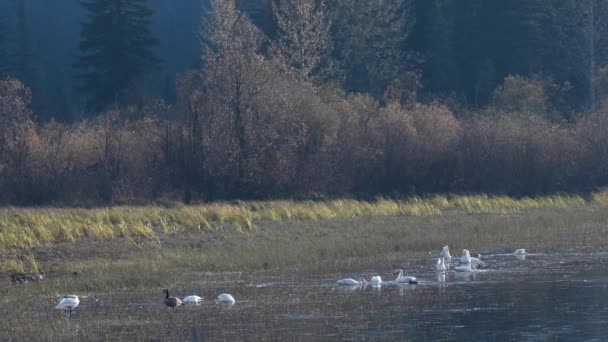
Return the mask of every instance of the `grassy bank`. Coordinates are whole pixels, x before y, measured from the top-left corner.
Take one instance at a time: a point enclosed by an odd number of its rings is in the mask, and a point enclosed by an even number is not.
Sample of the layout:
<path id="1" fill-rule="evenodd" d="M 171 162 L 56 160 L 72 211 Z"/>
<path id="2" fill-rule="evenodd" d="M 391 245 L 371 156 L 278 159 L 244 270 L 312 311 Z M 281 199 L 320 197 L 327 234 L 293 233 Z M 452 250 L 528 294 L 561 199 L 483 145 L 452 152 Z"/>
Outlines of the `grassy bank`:
<path id="1" fill-rule="evenodd" d="M 237 270 L 243 268 L 256 268 L 275 260 L 275 266 L 290 266 L 324 260 L 328 257 L 338 260 L 354 257 L 380 256 L 395 252 L 431 250 L 448 243 L 474 248 L 529 246 L 532 240 L 537 249 L 544 245 L 566 249 L 583 249 L 590 246 L 602 248 L 603 239 L 588 241 L 587 237 L 599 236 L 608 218 L 604 213 L 608 203 L 608 192 L 599 192 L 586 197 L 567 195 L 517 199 L 505 197 L 468 196 L 416 198 L 400 201 L 382 199 L 372 202 L 341 200 L 318 202 L 239 202 L 177 207 L 119 207 L 92 209 L 18 208 L 0 209 L 0 272 L 23 271 L 37 271 L 40 258 L 37 251 L 47 250 L 42 257 L 44 262 L 54 261 L 53 251 L 64 249 L 63 255 L 71 255 L 70 265 L 63 265 L 59 270 L 96 268 L 103 269 L 108 257 L 130 260 L 124 268 L 126 273 L 135 264 L 152 260 L 167 267 L 178 262 L 191 262 L 214 270 Z M 93 261 L 83 257 L 97 250 L 107 250 L 102 259 Z M 146 260 L 140 261 L 129 258 L 135 252 Z M 562 245 L 562 241 L 572 241 L 571 245 Z M 75 265 L 83 262 L 90 262 L 86 265 Z"/>
<path id="2" fill-rule="evenodd" d="M 183 284 L 205 277 L 205 272 L 252 272 L 268 270 L 316 270 L 331 271 L 385 264 L 390 268 L 403 267 L 400 263 L 390 264 L 397 260 L 403 263 L 404 256 L 412 254 L 435 256 L 442 245 L 449 244 L 456 255 L 464 247 L 476 252 L 510 252 L 516 248 L 526 248 L 533 252 L 573 251 L 580 252 L 602 251 L 608 249 L 608 207 L 602 204 L 562 208 L 540 208 L 508 213 L 471 214 L 462 210 L 447 211 L 442 215 L 416 216 L 388 216 L 337 218 L 323 220 L 259 221 L 251 231 L 241 231 L 230 228 L 207 231 L 185 231 L 178 234 L 157 234 L 154 239 L 81 239 L 75 242 L 61 242 L 29 248 L 8 250 L 0 260 L 2 271 L 32 271 L 40 268 L 56 281 L 43 282 L 46 291 L 60 291 L 67 286 L 79 291 L 103 291 L 116 288 L 144 288 Z M 75 271 L 87 276 L 74 282 L 70 274 Z M 0 282 L 8 280 L 7 275 Z"/>
<path id="3" fill-rule="evenodd" d="M 531 253 L 554 252 L 595 252 L 608 250 L 608 206 L 599 194 L 584 200 L 578 197 L 558 197 L 519 201 L 495 198 L 438 198 L 419 200 L 417 205 L 429 211 L 404 212 L 408 202 L 381 201 L 374 203 L 342 201 L 314 203 L 243 203 L 167 209 L 159 208 L 118 208 L 89 210 L 13 209 L 13 221 L 20 215 L 30 220 L 45 219 L 69 226 L 62 218 L 70 218 L 71 222 L 97 218 L 98 225 L 111 228 L 115 235 L 89 235 L 81 228 L 82 235 L 72 235 L 73 241 L 60 241 L 29 247 L 5 249 L 0 259 L 2 271 L 42 269 L 47 278 L 34 284 L 12 285 L 7 273 L 0 277 L 0 292 L 5 303 L 0 309 L 0 338 L 51 340 L 66 340 L 64 325 L 74 322 L 62 319 L 53 307 L 61 294 L 73 293 L 83 297 L 77 320 L 82 328 L 77 334 L 82 340 L 92 340 L 132 331 L 137 336 L 158 336 L 162 326 L 172 326 L 186 315 L 196 322 L 216 319 L 220 313 L 212 306 L 205 306 L 203 310 L 182 310 L 174 316 L 166 311 L 161 302 L 161 288 L 169 288 L 177 294 L 200 294 L 209 299 L 225 290 L 239 298 L 252 300 L 249 284 L 258 284 L 262 279 L 291 283 L 308 274 L 341 277 L 373 271 L 388 277 L 395 268 L 402 268 L 422 279 L 434 278 L 433 263 L 441 246 L 448 244 L 456 255 L 464 247 L 483 254 L 512 252 L 516 248 L 527 248 Z M 150 233 L 139 235 L 119 228 L 139 223 L 148 227 Z M 208 224 L 198 229 L 196 218 L 205 218 Z M 163 217 L 164 226 L 153 222 Z M 244 222 L 245 217 L 252 221 L 249 228 Z M 214 219 L 209 216 L 212 208 L 216 210 Z M 209 316 L 201 320 L 201 312 Z M 268 217 L 272 212 L 283 213 Z"/>
<path id="4" fill-rule="evenodd" d="M 316 202 L 308 201 L 300 202 L 284 201 L 219 203 L 169 208 L 155 206 L 133 207 L 128 206 L 92 209 L 20 208 L 0 208 L 0 252 L 16 248 L 33 247 L 43 244 L 78 240 L 85 238 L 108 240 L 123 238 L 140 240 L 147 239 L 158 241 L 161 235 L 170 235 L 177 232 L 192 231 L 211 232 L 221 230 L 247 231 L 255 229 L 257 221 L 284 222 L 308 220 L 392 216 L 440 216 L 451 211 L 480 214 L 499 214 L 516 213 L 524 210 L 548 208 L 569 208 L 608 203 L 608 192 L 598 192 L 586 198 L 574 195 L 561 195 L 533 198 L 516 199 L 507 197 L 469 196 L 415 198 L 407 200 L 380 200 L 369 202 L 350 200 L 339 200 Z"/>

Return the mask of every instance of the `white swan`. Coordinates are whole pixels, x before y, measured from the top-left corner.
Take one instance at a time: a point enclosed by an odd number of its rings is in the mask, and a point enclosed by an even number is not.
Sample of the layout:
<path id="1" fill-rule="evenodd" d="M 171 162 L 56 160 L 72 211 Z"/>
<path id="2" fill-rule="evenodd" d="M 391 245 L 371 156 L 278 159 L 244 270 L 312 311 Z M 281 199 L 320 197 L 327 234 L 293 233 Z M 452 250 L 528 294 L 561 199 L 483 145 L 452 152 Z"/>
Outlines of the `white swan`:
<path id="1" fill-rule="evenodd" d="M 341 279 L 336 282 L 338 285 L 357 286 L 361 285 L 365 285 L 367 284 L 366 280 L 362 278 L 358 281 L 354 279 L 350 278 L 344 278 L 346 279 Z"/>
<path id="2" fill-rule="evenodd" d="M 202 298 L 198 296 L 194 295 L 191 295 L 184 298 L 183 298 L 182 302 L 188 304 L 199 304 L 202 300 Z"/>
<path id="3" fill-rule="evenodd" d="M 514 251 L 513 255 L 520 256 L 526 255 L 527 253 L 525 249 L 518 249 Z"/>
<path id="4" fill-rule="evenodd" d="M 471 257 L 470 254 L 469 250 L 465 249 L 464 248 L 462 252 L 462 256 L 460 259 L 460 265 L 464 265 L 471 264 L 470 266 L 477 268 L 481 266 L 482 264 L 481 260 L 477 258 Z"/>
<path id="5" fill-rule="evenodd" d="M 372 276 L 370 283 L 373 285 L 380 285 L 382 282 L 381 276 L 377 275 L 378 276 Z"/>
<path id="6" fill-rule="evenodd" d="M 55 307 L 55 309 L 63 310 L 71 317 L 72 312 L 74 308 L 78 306 L 80 301 L 79 300 L 78 296 L 74 295 L 65 295 Z"/>
<path id="7" fill-rule="evenodd" d="M 435 266 L 435 268 L 436 272 L 441 273 L 445 272 L 446 270 L 444 259 L 443 257 L 437 259 L 437 263 Z"/>
<path id="8" fill-rule="evenodd" d="M 417 278 L 412 276 L 403 276 L 403 271 L 404 270 L 398 269 L 394 272 L 394 274 L 396 277 L 395 282 L 398 283 L 402 283 L 417 284 Z"/>
<path id="9" fill-rule="evenodd" d="M 233 296 L 229 294 L 223 293 L 216 298 L 217 302 L 227 303 L 234 304 L 235 302 L 235 300 Z"/>
<path id="10" fill-rule="evenodd" d="M 461 272 L 470 273 L 475 272 L 475 268 L 472 267 L 470 262 L 465 265 L 461 265 L 454 268 L 455 271 L 457 272 Z"/>
<path id="11" fill-rule="evenodd" d="M 444 258 L 445 259 L 449 261 L 447 262 L 450 262 L 452 258 L 449 251 L 449 247 L 447 245 L 443 247 L 441 252 L 440 253 L 440 257 Z"/>

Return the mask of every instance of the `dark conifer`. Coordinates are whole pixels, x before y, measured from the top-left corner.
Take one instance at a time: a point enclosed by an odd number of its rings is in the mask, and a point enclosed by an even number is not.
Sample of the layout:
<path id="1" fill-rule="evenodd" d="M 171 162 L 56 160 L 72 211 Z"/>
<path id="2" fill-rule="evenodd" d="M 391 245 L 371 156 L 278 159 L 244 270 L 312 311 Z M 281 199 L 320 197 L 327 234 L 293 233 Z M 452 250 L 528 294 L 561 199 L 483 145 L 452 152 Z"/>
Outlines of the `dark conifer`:
<path id="1" fill-rule="evenodd" d="M 31 35 L 28 21 L 26 0 L 19 0 L 17 4 L 17 10 L 15 34 L 12 46 L 12 53 L 10 54 L 9 67 L 8 67 L 10 76 L 17 78 L 23 83 L 30 88 L 35 86 L 34 81 L 35 74 L 34 67 L 33 55 L 31 44 Z"/>
<path id="2" fill-rule="evenodd" d="M 151 18 L 155 12 L 148 6 L 148 0 L 84 0 L 80 2 L 88 14 L 86 22 L 82 25 L 80 42 L 79 47 L 81 55 L 75 66 L 79 71 L 76 77 L 80 82 L 80 89 L 87 97 L 86 104 L 89 110 L 100 111 L 110 105 L 124 105 L 141 104 L 146 75 L 150 72 L 159 68 L 160 62 L 156 55 L 154 49 L 159 43 L 158 39 L 151 33 Z"/>
<path id="3" fill-rule="evenodd" d="M 6 33 L 4 23 L 5 18 L 0 15 L 0 80 L 6 77 L 8 73 L 8 57 L 6 37 Z"/>

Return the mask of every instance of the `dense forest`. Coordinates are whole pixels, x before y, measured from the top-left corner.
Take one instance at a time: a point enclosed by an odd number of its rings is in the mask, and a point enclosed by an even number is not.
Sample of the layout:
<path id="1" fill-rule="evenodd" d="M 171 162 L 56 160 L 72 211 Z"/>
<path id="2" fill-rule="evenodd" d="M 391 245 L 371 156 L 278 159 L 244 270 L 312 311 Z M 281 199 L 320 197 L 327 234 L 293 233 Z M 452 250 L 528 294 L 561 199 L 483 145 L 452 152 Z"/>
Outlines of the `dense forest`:
<path id="1" fill-rule="evenodd" d="M 4 0 L 0 6 L 0 203 L 19 205 L 89 205 L 151 202 L 165 200 L 202 201 L 231 199 L 408 196 L 435 193 L 486 193 L 525 196 L 545 193 L 590 191 L 608 184 L 608 0 L 324 0 L 182 0 L 84 0 L 78 1 Z"/>

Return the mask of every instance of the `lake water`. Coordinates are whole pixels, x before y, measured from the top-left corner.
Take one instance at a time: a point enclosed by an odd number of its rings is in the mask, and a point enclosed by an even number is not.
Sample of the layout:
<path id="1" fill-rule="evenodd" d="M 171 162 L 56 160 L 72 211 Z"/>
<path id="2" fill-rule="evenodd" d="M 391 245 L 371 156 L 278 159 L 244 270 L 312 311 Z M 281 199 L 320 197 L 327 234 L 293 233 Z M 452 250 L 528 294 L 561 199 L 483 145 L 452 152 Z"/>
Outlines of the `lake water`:
<path id="1" fill-rule="evenodd" d="M 362 276 L 368 279 L 375 274 L 381 274 L 386 281 L 392 278 L 392 269 L 378 265 L 376 272 L 365 270 L 335 274 L 277 274 L 265 273 L 252 276 L 233 274 L 218 275 L 206 284 L 188 289 L 177 289 L 175 295 L 182 296 L 193 294 L 204 295 L 207 300 L 200 306 L 181 307 L 173 314 L 161 304 L 161 293 L 99 295 L 95 302 L 90 298 L 84 298 L 76 316 L 70 320 L 57 320 L 57 325 L 65 324 L 78 333 L 101 338 L 134 339 L 167 339 L 189 341 L 221 340 L 230 341 L 287 340 L 349 340 L 356 341 L 417 340 L 478 340 L 482 341 L 563 340 L 608 340 L 608 253 L 591 254 L 533 254 L 521 261 L 511 255 L 489 254 L 482 257 L 487 266 L 474 274 L 457 274 L 449 271 L 444 278 L 433 273 L 433 260 L 431 256 L 414 257 L 402 264 L 407 274 L 418 276 L 419 285 L 386 285 L 379 287 L 352 288 L 335 285 L 336 279 Z M 216 305 L 211 300 L 224 290 L 232 294 L 238 302 L 233 306 Z"/>

